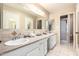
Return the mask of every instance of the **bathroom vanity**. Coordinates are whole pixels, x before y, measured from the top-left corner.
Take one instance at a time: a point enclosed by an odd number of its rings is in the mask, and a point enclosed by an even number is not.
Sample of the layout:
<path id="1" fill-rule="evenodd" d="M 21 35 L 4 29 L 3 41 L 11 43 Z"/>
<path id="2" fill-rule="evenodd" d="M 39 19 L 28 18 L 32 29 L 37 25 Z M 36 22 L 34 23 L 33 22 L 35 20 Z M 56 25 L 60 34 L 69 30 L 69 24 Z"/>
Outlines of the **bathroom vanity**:
<path id="1" fill-rule="evenodd" d="M 49 33 L 45 35 L 46 34 L 44 34 L 40 36 L 36 36 L 31 38 L 27 38 L 29 39 L 29 43 L 28 41 L 27 43 L 23 45 L 13 46 L 8 46 L 4 44 L 1 44 L 2 48 L 0 48 L 0 55 L 5 56 L 45 56 L 47 53 L 49 49 L 47 48 L 50 47 L 50 49 L 54 47 L 56 44 L 56 37 L 55 39 L 56 35 L 55 33 Z M 51 44 L 48 44 L 49 43 Z"/>

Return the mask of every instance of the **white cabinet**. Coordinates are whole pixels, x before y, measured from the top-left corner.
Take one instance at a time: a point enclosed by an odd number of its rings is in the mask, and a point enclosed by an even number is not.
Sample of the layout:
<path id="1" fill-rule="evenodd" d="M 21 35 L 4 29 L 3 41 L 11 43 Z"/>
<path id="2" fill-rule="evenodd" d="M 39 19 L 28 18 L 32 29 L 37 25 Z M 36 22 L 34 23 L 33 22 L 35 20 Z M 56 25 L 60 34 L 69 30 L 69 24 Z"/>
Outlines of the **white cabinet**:
<path id="1" fill-rule="evenodd" d="M 28 53 L 27 56 L 42 56 L 46 55 L 47 51 L 47 42 L 48 38 L 46 38 L 44 39 L 39 42 L 39 46 L 33 50 Z"/>
<path id="2" fill-rule="evenodd" d="M 42 57 L 44 54 L 44 52 L 43 54 L 44 50 L 43 43 L 40 43 L 39 50 Z"/>
<path id="3" fill-rule="evenodd" d="M 51 37 L 50 35 L 49 42 L 49 49 L 52 49 L 56 44 L 56 35 L 52 35 Z"/>
<path id="4" fill-rule="evenodd" d="M 43 54 L 46 55 L 47 53 L 47 42 L 48 38 L 47 37 L 43 43 L 43 51 L 44 49 Z"/>
<path id="5" fill-rule="evenodd" d="M 53 38 L 53 46 L 57 45 L 56 44 L 56 35 L 54 35 Z"/>
<path id="6" fill-rule="evenodd" d="M 25 55 L 30 56 L 42 56 L 43 55 L 42 51 L 43 49 L 42 45 L 43 47 L 42 40 L 41 42 L 37 42 L 39 43 L 37 48 L 36 46 L 35 49 L 31 50 L 30 52 Z"/>
<path id="7" fill-rule="evenodd" d="M 25 56 L 26 51 L 30 49 L 25 49 L 29 47 L 28 46 L 24 46 L 26 47 L 19 48 L 10 52 L 3 54 L 3 56 Z"/>
<path id="8" fill-rule="evenodd" d="M 43 56 L 44 55 L 43 52 L 44 51 L 43 48 L 43 44 L 40 44 L 39 47 L 36 48 L 28 53 L 27 56 Z"/>
<path id="9" fill-rule="evenodd" d="M 37 48 L 33 50 L 28 53 L 27 56 L 40 56 L 40 52 L 39 48 Z"/>
<path id="10" fill-rule="evenodd" d="M 43 39 L 34 43 L 28 45 L 14 50 L 10 52 L 3 54 L 3 56 L 44 56 L 47 52 L 47 38 L 45 39 Z"/>
<path id="11" fill-rule="evenodd" d="M 39 46 L 39 40 L 38 42 L 31 44 L 28 45 L 14 50 L 10 52 L 3 54 L 3 56 L 26 56 L 27 54 L 28 53 L 34 49 Z"/>

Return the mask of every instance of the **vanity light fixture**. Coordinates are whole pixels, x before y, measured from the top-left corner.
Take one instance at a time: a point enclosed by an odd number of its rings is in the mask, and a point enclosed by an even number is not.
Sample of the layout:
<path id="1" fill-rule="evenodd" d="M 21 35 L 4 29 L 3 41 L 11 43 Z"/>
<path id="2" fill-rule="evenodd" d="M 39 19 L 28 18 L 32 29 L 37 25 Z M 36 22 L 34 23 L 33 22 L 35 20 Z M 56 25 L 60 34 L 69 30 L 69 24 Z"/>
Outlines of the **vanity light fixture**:
<path id="1" fill-rule="evenodd" d="M 38 7 L 33 4 L 25 4 L 25 7 L 23 8 L 26 8 L 26 6 L 33 12 L 41 16 L 46 16 L 46 14 Z"/>

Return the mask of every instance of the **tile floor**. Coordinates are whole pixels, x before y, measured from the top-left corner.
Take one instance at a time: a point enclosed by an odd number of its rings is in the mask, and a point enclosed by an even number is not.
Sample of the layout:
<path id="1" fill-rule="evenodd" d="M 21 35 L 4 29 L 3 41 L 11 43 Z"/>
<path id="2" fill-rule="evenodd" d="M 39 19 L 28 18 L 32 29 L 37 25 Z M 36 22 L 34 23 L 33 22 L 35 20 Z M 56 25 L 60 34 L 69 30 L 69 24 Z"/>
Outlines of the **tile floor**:
<path id="1" fill-rule="evenodd" d="M 48 52 L 47 56 L 76 56 L 76 54 L 73 49 L 72 46 L 63 44 L 64 45 L 58 45 L 54 48 Z"/>

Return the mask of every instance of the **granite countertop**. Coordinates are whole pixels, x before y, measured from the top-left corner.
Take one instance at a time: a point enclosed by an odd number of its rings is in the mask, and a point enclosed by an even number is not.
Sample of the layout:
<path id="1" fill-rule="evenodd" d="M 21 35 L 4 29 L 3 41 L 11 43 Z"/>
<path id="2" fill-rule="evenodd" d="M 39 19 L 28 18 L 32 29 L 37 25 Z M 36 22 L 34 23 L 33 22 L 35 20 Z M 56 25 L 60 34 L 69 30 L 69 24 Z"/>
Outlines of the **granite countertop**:
<path id="1" fill-rule="evenodd" d="M 49 37 L 53 35 L 55 35 L 55 33 L 49 33 L 45 35 L 44 34 L 40 36 L 36 36 L 31 38 L 27 38 L 29 39 L 29 42 L 28 42 L 24 45 L 12 46 L 8 46 L 4 44 L 6 42 L 2 42 L 0 45 L 0 55 L 4 55 L 2 54 L 7 53 L 13 50 L 20 48 L 24 46 L 26 46 L 35 42 L 43 39 Z"/>

